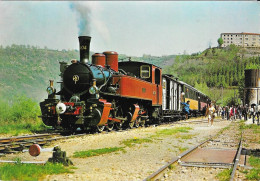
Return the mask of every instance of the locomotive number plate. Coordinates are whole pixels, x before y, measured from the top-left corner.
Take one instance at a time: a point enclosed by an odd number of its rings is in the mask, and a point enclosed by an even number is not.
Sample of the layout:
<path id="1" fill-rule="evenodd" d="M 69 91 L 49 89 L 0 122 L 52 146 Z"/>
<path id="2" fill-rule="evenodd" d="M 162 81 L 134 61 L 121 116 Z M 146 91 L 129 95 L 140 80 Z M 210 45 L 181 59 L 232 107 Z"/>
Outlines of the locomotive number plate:
<path id="1" fill-rule="evenodd" d="M 74 75 L 73 78 L 74 83 L 75 82 L 76 85 L 77 81 L 79 81 L 79 76 L 78 75 Z"/>

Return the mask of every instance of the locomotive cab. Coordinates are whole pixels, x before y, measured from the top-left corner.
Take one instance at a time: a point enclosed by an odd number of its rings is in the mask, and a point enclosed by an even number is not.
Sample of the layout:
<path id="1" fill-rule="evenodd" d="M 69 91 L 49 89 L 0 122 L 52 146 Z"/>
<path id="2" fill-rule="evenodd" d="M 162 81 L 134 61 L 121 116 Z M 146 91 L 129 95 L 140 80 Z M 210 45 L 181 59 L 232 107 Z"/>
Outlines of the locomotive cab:
<path id="1" fill-rule="evenodd" d="M 136 62 L 129 61 L 127 62 L 120 62 L 118 63 L 119 67 L 119 70 L 121 70 L 125 71 L 128 75 L 136 77 L 149 82 L 152 82 L 153 72 L 152 73 L 153 66 L 154 65 L 142 62 Z"/>

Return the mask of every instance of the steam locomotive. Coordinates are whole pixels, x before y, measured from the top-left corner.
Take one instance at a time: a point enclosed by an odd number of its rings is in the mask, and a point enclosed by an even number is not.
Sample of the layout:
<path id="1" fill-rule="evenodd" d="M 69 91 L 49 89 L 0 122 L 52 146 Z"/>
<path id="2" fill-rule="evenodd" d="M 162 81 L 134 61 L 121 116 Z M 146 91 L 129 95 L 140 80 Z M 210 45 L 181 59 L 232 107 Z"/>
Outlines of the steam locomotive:
<path id="1" fill-rule="evenodd" d="M 41 116 L 44 124 L 57 128 L 61 127 L 65 129 L 72 130 L 79 128 L 84 130 L 91 129 L 96 129 L 100 132 L 106 129 L 110 131 L 114 128 L 119 129 L 126 127 L 132 128 L 142 126 L 146 123 L 159 123 L 165 120 L 170 120 L 181 119 L 183 116 L 181 102 L 181 93 L 185 95 L 183 101 L 190 101 L 191 115 L 197 116 L 202 114 L 203 109 L 210 100 L 207 96 L 186 83 L 179 81 L 171 75 L 162 75 L 162 68 L 148 63 L 131 61 L 123 62 L 118 62 L 118 56 L 117 52 L 109 51 L 92 55 L 92 63 L 89 62 L 89 54 L 91 37 L 85 36 L 79 36 L 80 52 L 80 61 L 72 60 L 70 65 L 64 62 L 60 62 L 60 74 L 61 78 L 60 87 L 60 91 L 56 92 L 52 79 L 47 89 L 48 97 L 40 105 L 42 114 Z"/>

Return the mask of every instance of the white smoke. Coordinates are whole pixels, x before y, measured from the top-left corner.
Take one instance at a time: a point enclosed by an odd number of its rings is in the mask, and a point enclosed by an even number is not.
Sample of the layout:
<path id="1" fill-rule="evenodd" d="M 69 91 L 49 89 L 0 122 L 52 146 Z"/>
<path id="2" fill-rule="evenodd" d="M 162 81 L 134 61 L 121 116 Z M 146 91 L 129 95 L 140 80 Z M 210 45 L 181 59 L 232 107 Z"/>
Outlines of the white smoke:
<path id="1" fill-rule="evenodd" d="M 70 8 L 76 13 L 77 17 L 78 31 L 78 35 L 80 36 L 85 35 L 90 36 L 97 32 L 98 35 L 102 37 L 105 41 L 109 41 L 110 37 L 110 34 L 108 29 L 105 23 L 101 20 L 100 16 L 101 12 L 103 9 L 99 2 L 95 2 L 94 1 L 90 2 L 71 2 L 70 4 Z"/>
<path id="2" fill-rule="evenodd" d="M 91 29 L 91 11 L 90 7 L 83 4 L 84 3 L 77 2 L 73 2 L 70 4 L 70 8 L 77 13 L 77 19 L 79 32 L 78 33 L 80 36 L 85 35 L 90 35 Z"/>

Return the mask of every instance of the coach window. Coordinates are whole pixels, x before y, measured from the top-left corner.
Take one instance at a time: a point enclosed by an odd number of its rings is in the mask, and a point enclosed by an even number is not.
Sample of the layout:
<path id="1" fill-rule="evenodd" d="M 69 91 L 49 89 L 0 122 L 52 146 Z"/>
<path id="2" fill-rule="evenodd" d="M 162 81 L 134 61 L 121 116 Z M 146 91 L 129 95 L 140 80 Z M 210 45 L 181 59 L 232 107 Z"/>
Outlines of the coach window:
<path id="1" fill-rule="evenodd" d="M 156 84 L 160 85 L 161 75 L 160 74 L 160 70 L 159 69 L 155 69 L 155 84 Z"/>
<path id="2" fill-rule="evenodd" d="M 141 78 L 150 78 L 150 66 L 148 65 L 142 65 L 140 70 Z"/>

